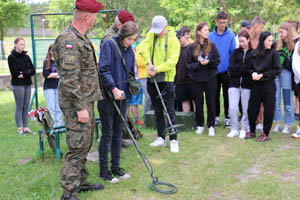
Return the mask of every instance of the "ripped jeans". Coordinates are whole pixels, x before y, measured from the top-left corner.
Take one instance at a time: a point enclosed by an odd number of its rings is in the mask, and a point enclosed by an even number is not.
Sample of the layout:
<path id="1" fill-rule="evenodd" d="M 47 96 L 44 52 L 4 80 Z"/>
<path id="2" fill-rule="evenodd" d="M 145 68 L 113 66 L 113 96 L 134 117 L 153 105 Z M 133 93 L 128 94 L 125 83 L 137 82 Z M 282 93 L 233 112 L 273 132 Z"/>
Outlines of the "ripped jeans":
<path id="1" fill-rule="evenodd" d="M 282 69 L 281 73 L 280 75 L 276 77 L 275 81 L 276 85 L 276 104 L 275 108 L 274 121 L 276 122 L 280 122 L 283 120 L 281 108 L 281 94 L 282 92 L 284 107 L 284 124 L 293 124 L 295 120 L 294 117 L 293 95 L 292 90 L 292 72 L 286 69 Z"/>

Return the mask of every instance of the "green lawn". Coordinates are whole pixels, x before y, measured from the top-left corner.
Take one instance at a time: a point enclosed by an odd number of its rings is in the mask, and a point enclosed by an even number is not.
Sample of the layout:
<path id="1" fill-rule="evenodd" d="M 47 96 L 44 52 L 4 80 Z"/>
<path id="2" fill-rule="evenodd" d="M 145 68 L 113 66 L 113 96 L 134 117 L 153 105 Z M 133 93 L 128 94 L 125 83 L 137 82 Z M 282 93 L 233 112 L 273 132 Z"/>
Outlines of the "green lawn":
<path id="1" fill-rule="evenodd" d="M 162 181 L 173 183 L 178 187 L 178 193 L 170 195 L 160 194 L 152 191 L 149 187 L 151 179 L 145 167 L 136 150 L 132 147 L 123 151 L 121 157 L 121 167 L 126 169 L 131 174 L 132 178 L 128 180 L 123 180 L 115 185 L 104 183 L 105 187 L 103 191 L 80 194 L 79 199 L 98 200 L 173 200 L 226 199 L 230 200 L 247 199 L 270 199 L 275 200 L 300 199 L 300 140 L 293 139 L 288 135 L 280 133 L 271 133 L 272 140 L 264 143 L 258 143 L 253 140 L 243 140 L 236 138 L 231 139 L 226 137 L 229 129 L 216 128 L 216 137 L 208 137 L 206 133 L 200 136 L 192 132 L 183 132 L 179 134 L 180 152 L 175 154 L 169 152 L 169 146 L 158 148 L 150 148 L 149 143 L 156 137 L 155 130 L 145 129 L 141 130 L 144 135 L 138 142 L 142 150 L 152 164 L 156 176 Z M 59 182 L 59 174 L 64 162 L 57 162 L 47 143 L 43 160 L 39 155 L 38 135 L 17 136 L 14 120 L 14 105 L 13 96 L 11 91 L 0 92 L 0 143 L 0 199 L 7 200 L 50 200 L 59 199 L 62 191 Z M 90 174 L 89 178 L 90 182 L 104 182 L 99 179 L 99 169 L 98 162 L 87 162 Z M 19 160 L 31 156 L 33 160 L 22 166 L 18 165 Z M 67 149 L 64 138 L 61 142 L 63 153 Z M 99 144 L 95 141 L 91 151 L 96 151 Z M 29 126 L 36 131 L 41 127 L 36 127 L 32 121 Z M 44 105 L 43 95 L 40 91 L 40 105 Z M 296 126 L 291 128 L 294 132 Z"/>

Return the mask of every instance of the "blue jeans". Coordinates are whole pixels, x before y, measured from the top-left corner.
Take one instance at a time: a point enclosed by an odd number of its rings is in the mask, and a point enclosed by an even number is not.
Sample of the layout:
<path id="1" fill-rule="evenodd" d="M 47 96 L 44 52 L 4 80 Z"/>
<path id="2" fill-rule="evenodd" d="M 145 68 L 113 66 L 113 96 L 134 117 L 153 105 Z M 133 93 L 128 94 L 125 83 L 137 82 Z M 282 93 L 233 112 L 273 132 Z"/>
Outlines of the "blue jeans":
<path id="1" fill-rule="evenodd" d="M 283 68 L 280 75 L 276 77 L 275 81 L 276 85 L 276 104 L 275 108 L 274 121 L 279 122 L 283 120 L 281 109 L 281 90 L 282 92 L 283 99 L 284 105 L 284 123 L 287 124 L 293 124 L 294 122 L 294 109 L 293 104 L 292 83 L 292 73 L 288 70 Z"/>
<path id="2" fill-rule="evenodd" d="M 46 102 L 47 109 L 49 110 L 51 115 L 54 120 L 54 127 L 62 125 L 62 112 L 59 106 L 58 93 L 58 89 L 45 89 L 44 92 L 44 94 Z"/>
<path id="3" fill-rule="evenodd" d="M 111 171 L 119 169 L 120 161 L 121 146 L 122 136 L 122 132 L 124 123 L 119 115 L 112 102 L 109 98 L 99 101 L 97 106 L 100 115 L 102 135 L 98 148 L 99 156 L 100 172 L 100 176 L 105 175 L 108 171 L 109 147 L 111 144 Z M 117 104 L 123 117 L 125 118 L 126 114 L 127 105 L 125 100 L 123 101 L 116 101 Z"/>

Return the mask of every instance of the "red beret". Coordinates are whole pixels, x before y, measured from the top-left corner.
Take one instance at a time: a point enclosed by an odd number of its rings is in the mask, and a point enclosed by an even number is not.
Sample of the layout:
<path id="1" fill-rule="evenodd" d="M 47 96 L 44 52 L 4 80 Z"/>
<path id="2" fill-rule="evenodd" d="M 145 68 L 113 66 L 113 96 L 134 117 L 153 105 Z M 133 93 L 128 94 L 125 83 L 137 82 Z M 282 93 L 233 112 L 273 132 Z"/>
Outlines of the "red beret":
<path id="1" fill-rule="evenodd" d="M 98 13 L 98 11 L 102 9 L 103 5 L 99 2 L 95 0 L 76 0 L 76 8 L 82 11 L 88 12 L 91 13 Z"/>
<path id="2" fill-rule="evenodd" d="M 134 23 L 134 17 L 129 13 L 124 10 L 120 10 L 118 13 L 118 18 L 121 23 L 122 24 L 123 24 L 129 21 L 133 21 Z"/>

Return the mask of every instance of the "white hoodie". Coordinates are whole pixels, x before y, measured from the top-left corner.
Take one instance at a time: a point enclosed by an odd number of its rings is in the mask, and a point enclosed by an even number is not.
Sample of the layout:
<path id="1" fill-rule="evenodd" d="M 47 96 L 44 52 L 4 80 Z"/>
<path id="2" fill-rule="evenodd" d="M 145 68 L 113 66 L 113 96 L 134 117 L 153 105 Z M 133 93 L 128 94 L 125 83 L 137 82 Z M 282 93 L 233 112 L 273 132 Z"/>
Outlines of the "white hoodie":
<path id="1" fill-rule="evenodd" d="M 298 52 L 299 46 L 299 41 L 298 41 L 295 46 L 293 54 L 292 64 L 292 68 L 294 73 L 294 79 L 296 83 L 296 84 L 300 83 L 300 56 Z"/>

